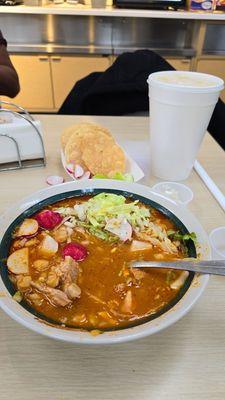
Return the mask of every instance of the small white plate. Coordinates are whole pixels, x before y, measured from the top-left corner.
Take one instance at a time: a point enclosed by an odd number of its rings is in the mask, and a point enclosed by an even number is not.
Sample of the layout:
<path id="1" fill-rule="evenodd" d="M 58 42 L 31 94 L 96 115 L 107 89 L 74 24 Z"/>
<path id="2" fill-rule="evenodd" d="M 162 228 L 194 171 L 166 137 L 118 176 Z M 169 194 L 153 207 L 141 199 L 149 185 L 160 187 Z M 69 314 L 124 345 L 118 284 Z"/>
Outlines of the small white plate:
<path id="1" fill-rule="evenodd" d="M 139 181 L 144 177 L 144 173 L 143 171 L 135 161 L 123 150 L 125 154 L 126 158 L 126 168 L 125 173 L 128 173 L 132 175 L 135 183 Z M 73 175 L 74 174 L 69 173 L 66 167 L 66 163 L 65 156 L 62 150 L 61 151 L 61 158 L 62 164 L 66 172 L 71 178 L 71 179 L 76 180 Z"/>

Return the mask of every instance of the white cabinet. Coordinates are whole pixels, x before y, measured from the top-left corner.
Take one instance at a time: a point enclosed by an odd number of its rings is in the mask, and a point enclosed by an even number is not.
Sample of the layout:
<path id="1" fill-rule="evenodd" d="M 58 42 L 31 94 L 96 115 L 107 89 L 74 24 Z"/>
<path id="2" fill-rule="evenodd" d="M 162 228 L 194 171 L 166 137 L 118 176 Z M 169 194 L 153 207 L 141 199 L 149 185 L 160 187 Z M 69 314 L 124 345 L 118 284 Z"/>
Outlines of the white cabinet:
<path id="1" fill-rule="evenodd" d="M 189 59 L 173 58 L 168 57 L 167 60 L 176 70 L 180 70 L 182 71 L 186 70 L 190 70 L 190 61 Z"/>
<path id="2" fill-rule="evenodd" d="M 12 100 L 2 96 L 2 100 L 12 101 L 32 112 L 39 111 L 47 112 L 56 111 L 61 105 L 76 82 L 92 72 L 105 71 L 110 65 L 110 61 L 109 57 L 97 56 L 62 56 L 30 55 L 10 55 L 11 59 L 19 75 L 21 90 L 19 94 Z"/>
<path id="3" fill-rule="evenodd" d="M 53 94 L 51 78 L 49 58 L 48 56 L 28 55 L 11 55 L 10 57 L 13 64 L 16 69 L 19 76 L 21 90 L 19 94 L 12 100 L 2 96 L 2 100 L 12 101 L 21 106 L 31 111 L 43 111 L 41 110 L 49 111 L 53 110 L 54 106 L 53 99 Z"/>
<path id="4" fill-rule="evenodd" d="M 93 72 L 97 72 L 106 70 L 110 65 L 109 58 L 101 56 L 50 56 L 51 64 L 51 70 L 52 72 L 53 86 L 55 107 L 58 109 L 62 104 L 76 82 L 89 74 Z"/>

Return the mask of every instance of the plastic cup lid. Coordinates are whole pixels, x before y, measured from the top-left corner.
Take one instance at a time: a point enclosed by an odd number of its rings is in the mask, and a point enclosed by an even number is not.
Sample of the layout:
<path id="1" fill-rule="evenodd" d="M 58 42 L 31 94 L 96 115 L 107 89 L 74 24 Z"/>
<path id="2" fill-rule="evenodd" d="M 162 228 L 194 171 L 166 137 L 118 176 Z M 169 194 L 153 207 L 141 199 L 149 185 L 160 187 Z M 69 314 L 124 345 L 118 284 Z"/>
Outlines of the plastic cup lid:
<path id="1" fill-rule="evenodd" d="M 207 93 L 212 92 L 217 92 L 223 90 L 224 86 L 224 81 L 220 78 L 216 76 L 208 74 L 198 72 L 186 71 L 159 71 L 161 72 L 156 72 L 149 75 L 147 82 L 150 86 L 155 86 L 167 89 L 185 92 Z M 175 82 L 178 79 L 180 79 L 180 83 Z M 191 80 L 193 80 L 193 85 L 191 84 Z"/>
<path id="2" fill-rule="evenodd" d="M 211 246 L 214 252 L 218 255 L 220 259 L 225 259 L 225 226 L 221 227 L 220 227 L 213 229 L 209 235 L 209 238 Z"/>
<path id="3" fill-rule="evenodd" d="M 193 193 L 191 189 L 185 185 L 180 183 L 172 182 L 162 182 L 158 183 L 152 187 L 152 190 L 160 194 L 173 200 L 179 204 L 186 206 L 188 203 L 192 201 L 193 197 Z"/>

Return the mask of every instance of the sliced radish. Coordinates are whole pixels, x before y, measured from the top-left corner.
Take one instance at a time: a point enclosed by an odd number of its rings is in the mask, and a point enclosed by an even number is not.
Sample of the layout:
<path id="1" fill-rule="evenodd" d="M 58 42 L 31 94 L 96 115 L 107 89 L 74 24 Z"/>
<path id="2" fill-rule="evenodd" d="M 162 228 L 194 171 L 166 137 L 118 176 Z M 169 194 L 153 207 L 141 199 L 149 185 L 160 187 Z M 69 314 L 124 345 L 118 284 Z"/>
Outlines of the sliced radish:
<path id="1" fill-rule="evenodd" d="M 74 170 L 74 177 L 77 179 L 82 177 L 84 173 L 84 170 L 80 165 L 76 164 Z"/>
<path id="2" fill-rule="evenodd" d="M 44 210 L 35 216 L 35 218 L 37 221 L 40 227 L 41 227 L 45 229 L 50 230 L 54 228 L 62 222 L 63 218 L 59 213 L 51 210 Z"/>
<path id="3" fill-rule="evenodd" d="M 65 245 L 62 251 L 63 257 L 69 256 L 75 260 L 76 261 L 83 261 L 87 256 L 87 249 L 82 245 L 78 243 L 72 242 Z"/>
<path id="4" fill-rule="evenodd" d="M 34 235 L 38 232 L 39 226 L 37 220 L 30 218 L 26 218 L 28 219 L 25 219 L 19 228 L 16 234 L 16 237 L 25 237 L 36 236 Z"/>
<path id="5" fill-rule="evenodd" d="M 90 171 L 86 171 L 80 179 L 81 180 L 86 179 L 90 179 L 91 175 Z"/>
<path id="6" fill-rule="evenodd" d="M 69 162 L 66 166 L 66 168 L 67 172 L 73 174 L 74 172 L 74 164 L 70 163 Z"/>
<path id="7" fill-rule="evenodd" d="M 131 240 L 132 234 L 132 228 L 130 224 L 126 219 L 127 218 L 112 218 L 108 220 L 104 229 L 110 232 L 119 237 L 121 241 L 124 241 Z"/>
<path id="8" fill-rule="evenodd" d="M 50 185 L 55 185 L 62 184 L 64 182 L 64 178 L 60 176 L 54 175 L 50 176 L 48 176 L 46 180 L 47 184 Z"/>
<path id="9" fill-rule="evenodd" d="M 40 244 L 38 250 L 39 255 L 45 258 L 51 258 L 58 250 L 58 244 L 56 240 L 49 235 L 46 235 Z"/>
<path id="10" fill-rule="evenodd" d="M 18 250 L 17 250 L 10 255 L 7 260 L 7 266 L 9 271 L 15 274 L 28 274 L 29 272 L 29 252 L 28 248 L 23 248 Z"/>

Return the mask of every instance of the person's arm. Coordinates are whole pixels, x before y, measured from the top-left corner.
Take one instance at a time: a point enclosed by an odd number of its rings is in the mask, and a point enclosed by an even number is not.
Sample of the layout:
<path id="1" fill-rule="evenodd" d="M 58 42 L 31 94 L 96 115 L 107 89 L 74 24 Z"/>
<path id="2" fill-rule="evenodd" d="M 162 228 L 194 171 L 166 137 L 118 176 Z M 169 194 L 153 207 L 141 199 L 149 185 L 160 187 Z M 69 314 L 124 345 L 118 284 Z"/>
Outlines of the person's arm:
<path id="1" fill-rule="evenodd" d="M 12 98 L 16 96 L 19 92 L 20 90 L 19 79 L 16 71 L 9 57 L 7 50 L 7 43 L 3 37 L 1 31 L 0 32 L 0 95 L 3 95 L 8 96 Z"/>

